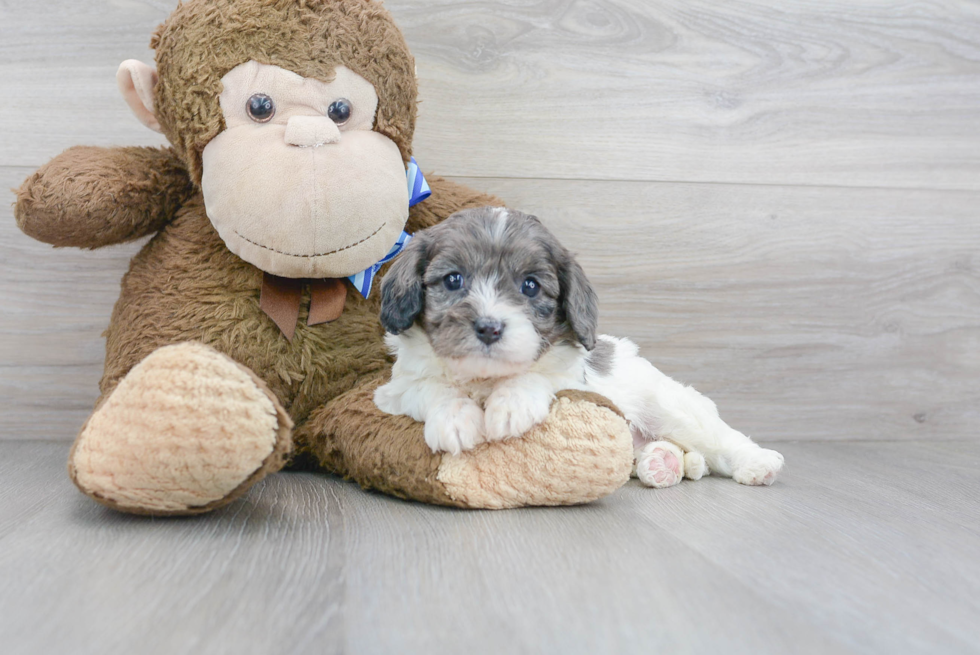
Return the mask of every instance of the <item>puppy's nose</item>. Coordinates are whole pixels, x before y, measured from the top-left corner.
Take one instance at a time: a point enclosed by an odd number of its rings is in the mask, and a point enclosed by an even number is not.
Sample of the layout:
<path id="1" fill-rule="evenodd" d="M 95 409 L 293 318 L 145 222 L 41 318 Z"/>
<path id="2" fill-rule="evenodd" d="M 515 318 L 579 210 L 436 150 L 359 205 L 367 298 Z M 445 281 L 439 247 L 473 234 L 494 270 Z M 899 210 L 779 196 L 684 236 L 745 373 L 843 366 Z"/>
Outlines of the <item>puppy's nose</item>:
<path id="1" fill-rule="evenodd" d="M 301 147 L 316 147 L 337 142 L 341 139 L 341 134 L 336 124 L 327 117 L 317 116 L 294 116 L 288 120 L 284 136 L 286 143 Z"/>
<path id="2" fill-rule="evenodd" d="M 484 317 L 477 319 L 474 323 L 474 329 L 479 340 L 488 345 L 500 341 L 504 327 L 500 321 Z"/>

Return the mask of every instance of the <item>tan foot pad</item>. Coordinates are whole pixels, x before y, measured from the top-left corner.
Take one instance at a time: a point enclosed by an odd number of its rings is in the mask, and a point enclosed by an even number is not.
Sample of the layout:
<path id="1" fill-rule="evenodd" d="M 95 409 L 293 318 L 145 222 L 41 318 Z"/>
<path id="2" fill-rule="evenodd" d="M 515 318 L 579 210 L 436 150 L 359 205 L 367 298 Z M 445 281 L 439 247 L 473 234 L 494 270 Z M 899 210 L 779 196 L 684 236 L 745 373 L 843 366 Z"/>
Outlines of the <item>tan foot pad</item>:
<path id="1" fill-rule="evenodd" d="M 496 509 L 530 506 L 565 505 L 587 503 L 612 493 L 629 480 L 633 459 L 632 437 L 627 423 L 614 409 L 571 397 L 572 393 L 563 392 L 553 404 L 546 421 L 519 438 L 483 444 L 460 456 L 444 455 L 437 476 L 453 500 L 466 506 Z"/>
<path id="2" fill-rule="evenodd" d="M 291 420 L 262 381 L 249 370 L 211 348 L 197 343 L 185 343 L 158 349 L 132 369 L 86 423 L 73 448 L 69 463 L 70 475 L 82 491 L 99 501 L 121 511 L 148 514 L 188 514 L 211 510 L 235 498 L 270 471 L 278 470 L 291 444 Z"/>

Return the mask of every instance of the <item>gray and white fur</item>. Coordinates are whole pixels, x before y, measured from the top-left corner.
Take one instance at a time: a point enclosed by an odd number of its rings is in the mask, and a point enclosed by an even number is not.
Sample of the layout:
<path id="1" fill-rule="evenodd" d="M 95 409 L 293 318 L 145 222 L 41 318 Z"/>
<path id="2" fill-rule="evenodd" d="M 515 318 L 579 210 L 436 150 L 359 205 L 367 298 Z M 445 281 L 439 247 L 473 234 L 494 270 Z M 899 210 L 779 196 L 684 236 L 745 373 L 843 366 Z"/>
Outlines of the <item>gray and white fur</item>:
<path id="1" fill-rule="evenodd" d="M 668 487 L 687 477 L 697 480 L 709 470 L 744 484 L 772 484 L 783 465 L 781 454 L 761 447 L 720 419 L 715 404 L 692 388 L 677 383 L 642 358 L 631 341 L 597 334 L 598 306 L 596 295 L 579 264 L 536 217 L 513 210 L 488 207 L 460 211 L 441 223 L 415 235 L 383 280 L 381 317 L 387 344 L 396 357 L 391 381 L 376 390 L 375 403 L 384 412 L 408 416 L 425 423 L 425 441 L 434 450 L 457 454 L 482 442 L 517 437 L 546 418 L 555 393 L 564 389 L 590 390 L 606 396 L 623 411 L 634 437 L 637 476 L 648 486 Z"/>

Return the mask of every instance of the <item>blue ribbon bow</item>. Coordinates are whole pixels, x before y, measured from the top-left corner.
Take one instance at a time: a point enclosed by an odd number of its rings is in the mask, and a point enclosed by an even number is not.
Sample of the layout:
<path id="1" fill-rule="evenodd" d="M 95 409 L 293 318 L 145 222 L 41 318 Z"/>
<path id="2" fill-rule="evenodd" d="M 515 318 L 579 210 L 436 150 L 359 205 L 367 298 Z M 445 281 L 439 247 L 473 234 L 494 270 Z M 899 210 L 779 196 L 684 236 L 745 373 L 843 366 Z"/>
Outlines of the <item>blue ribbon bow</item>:
<path id="1" fill-rule="evenodd" d="M 363 297 L 367 298 L 370 292 L 374 278 L 381 266 L 390 261 L 400 253 L 412 237 L 412 236 L 403 230 L 398 239 L 389 251 L 381 260 L 365 270 L 347 278 Z M 423 201 L 431 195 L 431 190 L 416 162 L 415 158 L 411 157 L 407 172 L 407 180 L 409 195 L 409 207 L 413 206 Z"/>
<path id="2" fill-rule="evenodd" d="M 412 236 L 403 230 L 398 239 L 386 255 L 378 262 L 367 269 L 348 278 L 355 288 L 360 292 L 363 297 L 367 298 L 370 292 L 374 277 L 381 266 L 390 261 L 401 252 Z"/>
<path id="3" fill-rule="evenodd" d="M 407 171 L 407 177 L 409 196 L 409 206 L 411 207 L 423 201 L 431 195 L 431 190 L 424 177 L 414 157 L 411 157 Z"/>

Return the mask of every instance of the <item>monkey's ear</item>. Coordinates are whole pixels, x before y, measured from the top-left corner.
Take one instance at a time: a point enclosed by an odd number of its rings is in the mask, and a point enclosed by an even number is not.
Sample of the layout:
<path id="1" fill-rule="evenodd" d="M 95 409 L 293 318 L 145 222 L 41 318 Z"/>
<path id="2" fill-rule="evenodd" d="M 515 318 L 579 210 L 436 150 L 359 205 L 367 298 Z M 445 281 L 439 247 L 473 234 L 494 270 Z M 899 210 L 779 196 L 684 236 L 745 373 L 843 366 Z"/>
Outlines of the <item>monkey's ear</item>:
<path id="1" fill-rule="evenodd" d="M 561 295 L 561 304 L 566 320 L 579 342 L 589 351 L 595 348 L 598 325 L 598 299 L 594 290 L 580 265 L 566 252 L 559 254 L 558 273 Z"/>
<path id="2" fill-rule="evenodd" d="M 155 116 L 154 109 L 154 89 L 158 80 L 157 72 L 154 68 L 140 61 L 131 59 L 121 63 L 116 76 L 118 88 L 132 111 L 143 125 L 157 132 L 162 132 L 161 126 Z"/>
<path id="3" fill-rule="evenodd" d="M 398 334 L 410 328 L 421 313 L 424 306 L 424 292 L 423 277 L 427 263 L 427 243 L 424 235 L 416 235 L 406 246 L 402 253 L 397 257 L 382 281 L 382 301 L 380 319 L 385 330 L 392 334 Z"/>

